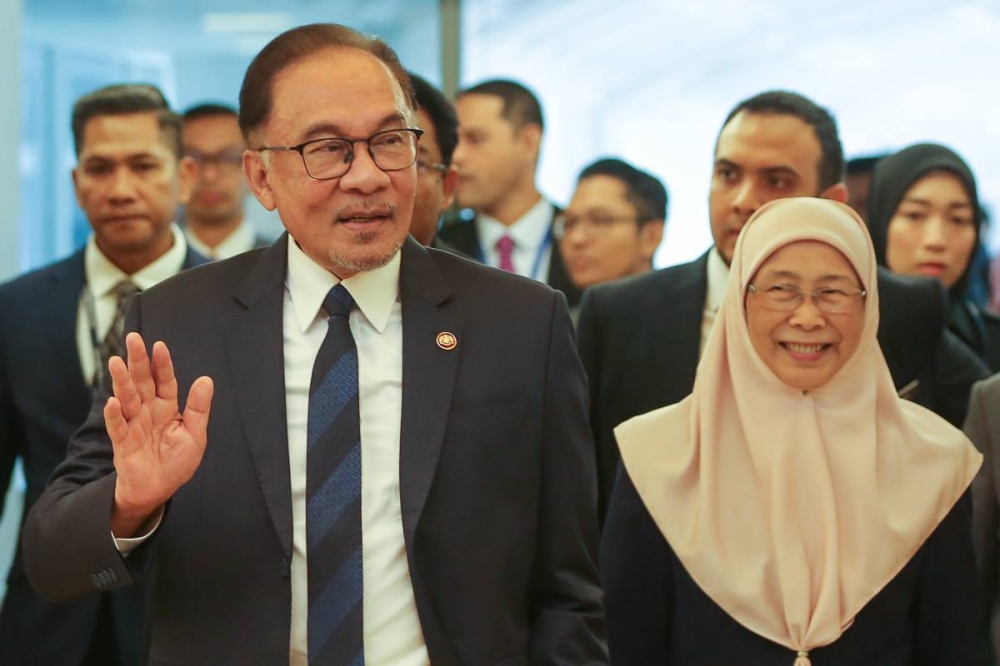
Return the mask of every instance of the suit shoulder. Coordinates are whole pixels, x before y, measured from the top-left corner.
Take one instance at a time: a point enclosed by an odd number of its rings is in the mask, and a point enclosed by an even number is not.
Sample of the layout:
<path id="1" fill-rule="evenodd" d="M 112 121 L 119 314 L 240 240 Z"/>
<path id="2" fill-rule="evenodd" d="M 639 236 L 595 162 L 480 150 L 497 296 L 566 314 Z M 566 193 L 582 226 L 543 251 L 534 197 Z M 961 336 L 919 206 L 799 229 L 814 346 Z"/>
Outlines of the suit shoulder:
<path id="1" fill-rule="evenodd" d="M 167 298 L 176 294 L 189 295 L 193 293 L 205 294 L 205 286 L 211 285 L 212 289 L 237 285 L 257 264 L 268 248 L 260 248 L 245 252 L 228 259 L 195 265 L 180 272 L 144 292 L 144 297 Z"/>
<path id="2" fill-rule="evenodd" d="M 708 284 L 704 264 L 700 259 L 692 262 L 677 265 L 593 286 L 585 291 L 584 304 L 598 301 L 613 307 L 625 307 L 654 295 L 675 290 L 682 290 L 689 286 L 703 282 Z"/>
<path id="3" fill-rule="evenodd" d="M 0 301 L 13 302 L 23 298 L 32 298 L 37 296 L 38 292 L 49 288 L 53 280 L 76 277 L 82 282 L 84 274 L 83 254 L 81 250 L 65 258 L 35 269 L 0 284 Z"/>

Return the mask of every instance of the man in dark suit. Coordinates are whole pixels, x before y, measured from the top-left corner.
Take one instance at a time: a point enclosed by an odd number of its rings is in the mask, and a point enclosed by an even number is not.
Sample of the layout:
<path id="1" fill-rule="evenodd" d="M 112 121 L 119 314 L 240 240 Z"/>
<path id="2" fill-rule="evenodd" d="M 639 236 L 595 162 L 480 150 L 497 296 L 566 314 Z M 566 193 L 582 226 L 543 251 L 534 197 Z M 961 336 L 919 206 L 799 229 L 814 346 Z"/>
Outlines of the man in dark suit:
<path id="1" fill-rule="evenodd" d="M 824 109 L 799 94 L 771 90 L 739 103 L 728 116 L 717 140 L 709 203 L 714 248 L 693 262 L 587 290 L 577 326 L 580 354 L 590 381 L 592 427 L 596 441 L 599 472 L 599 503 L 602 520 L 610 498 L 619 459 L 613 428 L 626 419 L 681 400 L 692 391 L 699 356 L 724 293 L 729 264 L 739 231 L 756 209 L 772 199 L 795 196 L 818 196 L 844 202 L 848 193 L 843 182 L 843 153 L 833 117 Z M 880 270 L 880 342 L 895 383 L 901 394 L 929 407 L 959 426 L 964 418 L 972 383 L 989 372 L 969 349 L 944 330 L 947 319 L 944 291 L 932 280 L 905 278 Z"/>
<path id="2" fill-rule="evenodd" d="M 161 93 L 151 86 L 119 85 L 98 90 L 81 98 L 74 106 L 72 122 L 78 160 L 73 176 L 77 199 L 94 230 L 85 247 L 71 256 L 0 286 L 0 362 L 0 499 L 5 495 L 16 459 L 21 459 L 26 480 L 26 511 L 36 502 L 53 470 L 62 462 L 71 433 L 84 422 L 93 398 L 92 387 L 103 373 L 101 355 L 112 352 L 107 343 L 120 344 L 122 318 L 115 323 L 118 284 L 144 289 L 206 259 L 189 250 L 174 222 L 177 207 L 189 191 L 193 164 L 181 157 L 180 118 L 170 111 Z M 8 586 L 0 616 L 0 663 L 54 666 L 105 665 L 132 665 L 140 663 L 141 633 L 144 615 L 143 586 L 94 596 L 66 606 L 52 604 L 35 593 L 29 585 L 20 549 L 8 578 Z"/>
<path id="3" fill-rule="evenodd" d="M 183 115 L 184 123 L 182 137 L 185 153 L 196 165 L 195 178 L 190 199 L 184 210 L 184 230 L 192 247 L 200 253 L 214 260 L 226 259 L 251 249 L 269 246 L 272 240 L 258 234 L 245 215 L 245 199 L 248 195 L 248 188 L 242 170 L 242 155 L 246 145 L 240 130 L 237 109 L 218 103 L 203 103 L 188 108 Z"/>
<path id="4" fill-rule="evenodd" d="M 461 92 L 455 104 L 459 120 L 459 140 L 453 158 L 460 174 L 456 193 L 459 206 L 473 210 L 474 218 L 461 220 L 441 229 L 438 236 L 460 251 L 489 265 L 545 282 L 565 294 L 571 307 L 579 301 L 580 292 L 570 279 L 554 242 L 553 223 L 560 210 L 541 196 L 535 182 L 544 125 L 541 107 L 537 97 L 522 84 L 507 80 L 489 80 L 471 87 Z"/>
<path id="5" fill-rule="evenodd" d="M 241 93 L 241 126 L 250 146 L 243 165 L 257 199 L 268 209 L 277 208 L 288 232 L 273 246 L 191 271 L 137 298 L 129 313 L 128 362 L 111 359 L 113 397 L 93 412 L 25 525 L 25 552 L 32 583 L 52 598 L 69 599 L 150 576 L 154 585 L 151 664 L 602 664 L 608 663 L 596 566 L 596 472 L 586 414 L 586 380 L 574 348 L 565 299 L 544 285 L 489 269 L 450 254 L 424 248 L 407 236 L 416 178 L 415 104 L 405 71 L 388 45 L 342 26 L 319 24 L 294 29 L 276 37 L 250 64 Z"/>
<path id="6" fill-rule="evenodd" d="M 442 92 L 418 75 L 408 71 L 413 87 L 417 106 L 416 122 L 422 133 L 417 161 L 417 179 L 413 214 L 409 233 L 422 245 L 461 254 L 458 250 L 440 239 L 438 232 L 442 213 L 453 204 L 458 175 L 457 169 L 452 163 L 453 154 L 458 141 L 458 120 L 453 105 L 447 100 Z"/>

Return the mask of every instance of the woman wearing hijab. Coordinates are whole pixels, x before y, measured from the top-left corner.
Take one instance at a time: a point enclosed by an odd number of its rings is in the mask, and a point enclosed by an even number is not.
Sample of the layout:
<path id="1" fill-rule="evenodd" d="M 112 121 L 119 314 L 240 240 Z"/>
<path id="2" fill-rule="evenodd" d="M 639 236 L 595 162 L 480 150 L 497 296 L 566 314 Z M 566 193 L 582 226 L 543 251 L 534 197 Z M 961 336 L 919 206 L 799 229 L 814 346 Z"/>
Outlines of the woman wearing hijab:
<path id="1" fill-rule="evenodd" d="M 896 273 L 937 277 L 948 291 L 951 304 L 950 330 L 971 348 L 995 372 L 1000 371 L 1000 317 L 980 310 L 967 296 L 973 258 L 979 245 L 980 210 L 975 179 L 966 162 L 950 148 L 935 144 L 915 144 L 881 160 L 876 165 L 869 194 L 868 222 L 878 262 Z"/>
<path id="2" fill-rule="evenodd" d="M 965 664 L 973 646 L 974 578 L 967 489 L 982 459 L 961 432 L 928 410 L 898 397 L 876 339 L 878 307 L 875 254 L 862 220 L 846 206 L 824 199 L 779 199 L 760 208 L 747 223 L 736 246 L 728 289 L 700 362 L 693 393 L 683 401 L 627 421 L 615 430 L 623 462 L 603 538 L 601 558 L 612 665 L 884 666 Z"/>

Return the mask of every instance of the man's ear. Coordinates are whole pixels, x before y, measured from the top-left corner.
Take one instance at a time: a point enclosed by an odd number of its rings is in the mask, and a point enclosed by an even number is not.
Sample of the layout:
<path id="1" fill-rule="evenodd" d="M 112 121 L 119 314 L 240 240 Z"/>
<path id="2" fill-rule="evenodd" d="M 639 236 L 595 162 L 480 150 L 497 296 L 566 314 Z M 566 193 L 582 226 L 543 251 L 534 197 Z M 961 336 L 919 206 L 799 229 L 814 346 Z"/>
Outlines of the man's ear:
<path id="1" fill-rule="evenodd" d="M 518 130 L 517 137 L 519 143 L 531 157 L 537 164 L 540 152 L 540 146 L 542 138 L 542 128 L 536 123 L 527 123 Z"/>
<path id="2" fill-rule="evenodd" d="M 442 209 L 445 210 L 451 207 L 454 201 L 455 195 L 455 190 L 457 186 L 458 172 L 457 167 L 451 165 L 442 173 L 442 188 L 443 192 Z"/>
<path id="3" fill-rule="evenodd" d="M 197 165 L 193 158 L 185 156 L 179 160 L 177 165 L 178 175 L 178 200 L 180 204 L 187 204 L 190 200 L 194 187 L 196 176 Z"/>
<path id="4" fill-rule="evenodd" d="M 259 151 L 247 150 L 243 154 L 243 168 L 248 183 L 255 197 L 266 210 L 273 211 L 276 206 L 273 192 L 268 181 L 267 166 L 262 155 Z"/>
<path id="5" fill-rule="evenodd" d="M 848 190 L 846 184 L 842 183 L 837 183 L 820 192 L 819 197 L 832 200 L 846 204 L 848 200 Z"/>
<path id="6" fill-rule="evenodd" d="M 79 171 L 80 167 L 77 166 L 72 169 L 71 173 L 74 189 L 74 194 L 76 198 L 78 205 L 82 210 L 83 206 L 79 194 L 79 184 L 78 180 L 79 176 Z"/>
<path id="7" fill-rule="evenodd" d="M 639 239 L 639 247 L 642 258 L 651 264 L 656 251 L 661 243 L 663 236 L 665 224 L 664 219 L 655 219 L 643 223 L 638 229 Z"/>

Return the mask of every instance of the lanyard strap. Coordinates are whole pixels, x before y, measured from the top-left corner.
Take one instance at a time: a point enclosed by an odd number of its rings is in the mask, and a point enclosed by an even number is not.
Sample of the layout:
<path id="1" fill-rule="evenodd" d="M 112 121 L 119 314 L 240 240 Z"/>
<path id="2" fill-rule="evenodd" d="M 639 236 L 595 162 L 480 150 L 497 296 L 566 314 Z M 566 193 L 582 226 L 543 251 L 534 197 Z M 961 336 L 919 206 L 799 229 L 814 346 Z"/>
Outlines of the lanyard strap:
<path id="1" fill-rule="evenodd" d="M 91 346 L 91 351 L 93 358 L 95 371 L 91 386 L 92 390 L 96 392 L 100 385 L 106 370 L 102 366 L 100 349 L 101 343 L 97 331 L 96 301 L 92 291 L 88 285 L 85 285 L 83 291 L 83 298 L 86 316 L 88 323 Z"/>

